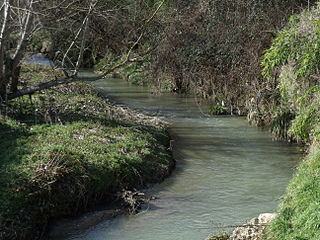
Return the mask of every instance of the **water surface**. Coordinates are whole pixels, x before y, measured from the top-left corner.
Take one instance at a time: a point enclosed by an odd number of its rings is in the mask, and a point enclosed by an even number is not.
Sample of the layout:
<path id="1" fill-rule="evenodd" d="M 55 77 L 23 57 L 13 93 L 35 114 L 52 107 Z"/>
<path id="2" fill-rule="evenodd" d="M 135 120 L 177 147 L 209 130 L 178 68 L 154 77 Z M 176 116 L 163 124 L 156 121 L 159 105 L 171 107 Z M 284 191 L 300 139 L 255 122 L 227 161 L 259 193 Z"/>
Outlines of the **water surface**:
<path id="1" fill-rule="evenodd" d="M 97 81 L 94 85 L 114 101 L 149 114 L 162 117 L 170 121 L 170 132 L 174 141 L 173 153 L 177 163 L 177 167 L 172 176 L 161 183 L 145 191 L 149 194 L 159 198 L 145 206 L 142 212 L 134 216 L 120 216 L 113 220 L 106 221 L 77 235 L 71 236 L 65 239 L 72 240 L 199 240 L 203 240 L 211 233 L 219 230 L 220 226 L 240 223 L 263 212 L 274 212 L 290 178 L 300 155 L 296 146 L 284 143 L 273 142 L 270 135 L 265 131 L 249 126 L 244 118 L 234 117 L 218 117 L 205 115 L 205 106 L 199 106 L 194 98 L 168 94 L 159 96 L 150 93 L 149 89 L 133 86 L 121 80 L 110 79 Z"/>
<path id="2" fill-rule="evenodd" d="M 28 57 L 23 60 L 27 63 L 38 65 L 48 66 L 52 66 L 55 64 L 52 61 L 42 54 L 40 52 L 39 54 L 35 54 Z"/>

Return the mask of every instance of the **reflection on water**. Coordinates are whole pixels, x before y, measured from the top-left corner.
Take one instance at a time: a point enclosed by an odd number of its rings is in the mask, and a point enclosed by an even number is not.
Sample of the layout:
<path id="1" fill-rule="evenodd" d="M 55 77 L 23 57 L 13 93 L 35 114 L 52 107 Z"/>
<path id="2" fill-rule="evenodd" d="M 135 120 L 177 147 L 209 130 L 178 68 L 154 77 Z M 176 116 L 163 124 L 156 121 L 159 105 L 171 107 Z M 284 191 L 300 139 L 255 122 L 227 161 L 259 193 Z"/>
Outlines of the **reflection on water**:
<path id="1" fill-rule="evenodd" d="M 291 176 L 299 155 L 297 147 L 285 143 L 273 142 L 270 135 L 266 132 L 249 126 L 243 118 L 231 117 L 211 117 L 201 114 L 202 110 L 196 103 L 194 99 L 170 94 L 159 96 L 151 95 L 147 89 L 131 86 L 124 81 L 108 79 L 96 82 L 95 86 L 116 101 L 150 114 L 164 117 L 171 122 L 170 132 L 174 140 L 174 155 L 177 161 L 177 168 L 169 179 L 145 191 L 149 194 L 156 195 L 158 199 L 145 206 L 142 212 L 135 216 L 122 216 L 110 221 L 106 221 L 76 236 L 71 236 L 66 239 L 89 240 L 153 240 L 203 240 L 211 233 L 217 230 L 218 226 L 240 223 L 246 219 L 254 217 L 263 212 L 273 212 L 279 201 Z"/>

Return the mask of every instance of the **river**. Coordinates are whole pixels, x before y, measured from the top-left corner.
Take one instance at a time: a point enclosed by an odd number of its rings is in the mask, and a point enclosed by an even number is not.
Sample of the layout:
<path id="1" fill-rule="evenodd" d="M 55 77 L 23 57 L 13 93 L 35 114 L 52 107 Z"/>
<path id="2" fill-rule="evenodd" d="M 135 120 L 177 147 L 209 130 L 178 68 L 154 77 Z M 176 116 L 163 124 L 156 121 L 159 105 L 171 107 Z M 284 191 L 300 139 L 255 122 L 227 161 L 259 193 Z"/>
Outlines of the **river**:
<path id="1" fill-rule="evenodd" d="M 194 98 L 171 94 L 157 95 L 150 93 L 150 89 L 131 85 L 125 81 L 113 79 L 104 79 L 94 83 L 95 87 L 113 101 L 143 112 L 163 118 L 170 122 L 170 134 L 174 140 L 173 153 L 178 165 L 171 176 L 163 182 L 145 190 L 148 195 L 157 196 L 156 200 L 144 206 L 139 214 L 132 216 L 121 216 L 114 219 L 105 221 L 80 233 L 63 238 L 68 240 L 204 240 L 210 233 L 221 231 L 221 226 L 239 224 L 263 212 L 274 212 L 286 187 L 300 156 L 298 146 L 272 141 L 272 136 L 268 132 L 248 125 L 245 118 L 228 116 L 209 116 L 205 114 L 206 106 L 199 106 Z"/>

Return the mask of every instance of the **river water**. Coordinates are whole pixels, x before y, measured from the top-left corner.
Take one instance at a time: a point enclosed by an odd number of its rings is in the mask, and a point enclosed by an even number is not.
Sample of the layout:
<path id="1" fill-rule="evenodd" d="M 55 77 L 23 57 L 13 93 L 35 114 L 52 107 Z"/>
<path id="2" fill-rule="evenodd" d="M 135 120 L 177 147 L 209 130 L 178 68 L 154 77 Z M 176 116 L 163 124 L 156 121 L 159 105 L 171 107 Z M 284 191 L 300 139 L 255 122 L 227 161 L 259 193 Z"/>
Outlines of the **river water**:
<path id="1" fill-rule="evenodd" d="M 105 79 L 94 83 L 95 87 L 114 101 L 149 114 L 165 118 L 170 122 L 170 133 L 174 141 L 173 153 L 177 163 L 176 169 L 171 176 L 162 183 L 147 189 L 145 193 L 159 197 L 154 201 L 143 207 L 143 211 L 134 216 L 122 216 L 101 223 L 76 235 L 68 236 L 65 240 L 204 240 L 210 233 L 221 231 L 221 226 L 238 224 L 263 212 L 274 212 L 286 187 L 300 156 L 298 148 L 293 145 L 272 141 L 269 133 L 260 129 L 248 125 L 244 118 L 227 116 L 222 117 L 204 115 L 206 106 L 199 106 L 193 98 L 170 94 L 159 95 L 151 94 L 149 89 L 133 86 L 122 80 Z"/>

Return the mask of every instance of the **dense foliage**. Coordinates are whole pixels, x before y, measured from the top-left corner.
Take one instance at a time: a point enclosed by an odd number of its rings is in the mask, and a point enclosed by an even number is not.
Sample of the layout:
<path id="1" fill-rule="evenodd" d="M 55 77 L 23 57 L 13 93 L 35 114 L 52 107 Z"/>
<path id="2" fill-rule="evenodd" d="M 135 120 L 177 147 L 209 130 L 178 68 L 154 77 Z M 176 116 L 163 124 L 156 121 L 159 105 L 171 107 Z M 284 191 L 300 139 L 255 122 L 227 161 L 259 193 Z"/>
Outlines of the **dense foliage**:
<path id="1" fill-rule="evenodd" d="M 137 185 L 159 179 L 168 174 L 168 166 L 172 166 L 165 144 L 168 140 L 163 131 L 152 127 L 132 126 L 130 122 L 120 120 L 114 108 L 97 95 L 88 85 L 74 84 L 14 100 L 8 102 L 7 95 L 32 84 L 37 84 L 45 79 L 60 79 L 82 67 L 94 67 L 101 71 L 127 60 L 126 64 L 113 76 L 121 76 L 136 84 L 150 84 L 158 89 L 195 94 L 212 102 L 209 112 L 213 114 L 246 114 L 251 122 L 259 125 L 268 124 L 277 138 L 314 144 L 308 156 L 299 168 L 289 187 L 278 216 L 267 235 L 270 240 L 308 239 L 315 240 L 319 237 L 319 193 L 320 81 L 319 75 L 320 53 L 320 5 L 311 7 L 317 1 L 291 0 L 224 0 L 179 0 L 171 1 L 149 0 L 120 0 L 31 1 L 5 0 L 1 8 L 0 29 L 0 101 L 1 106 L 0 133 L 0 227 L 5 230 L 0 232 L 0 237 L 8 238 L 17 234 L 22 238 L 28 238 L 35 226 L 39 236 L 44 223 L 51 218 L 75 212 L 92 200 L 103 198 L 122 187 Z M 47 54 L 63 71 L 44 70 L 55 74 L 43 76 L 43 69 L 22 69 L 22 60 L 27 51 Z M 71 194 L 71 198 L 61 202 L 61 195 Z M 306 6 L 310 7 L 302 13 L 291 16 L 293 12 L 299 12 Z"/>
<path id="2" fill-rule="evenodd" d="M 279 104 L 274 107 L 272 118 L 271 126 L 274 133 L 283 138 L 290 139 L 294 139 L 307 142 L 313 139 L 315 132 L 319 125 L 320 99 L 319 74 L 320 48 L 319 44 L 320 36 L 320 26 L 319 21 L 320 5 L 310 10 L 306 10 L 299 15 L 295 15 L 290 18 L 290 24 L 278 34 L 271 47 L 264 56 L 262 64 L 263 68 L 263 75 L 270 81 L 276 79 L 278 95 L 276 97 Z"/>

